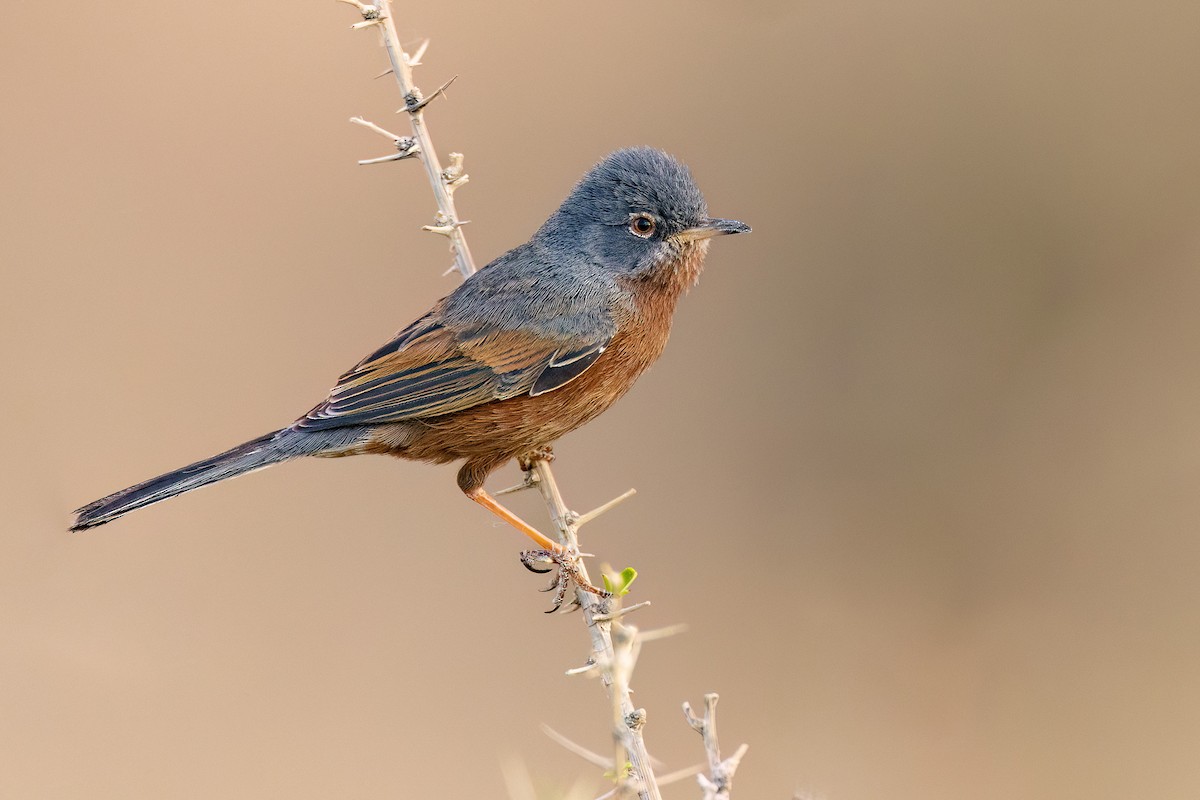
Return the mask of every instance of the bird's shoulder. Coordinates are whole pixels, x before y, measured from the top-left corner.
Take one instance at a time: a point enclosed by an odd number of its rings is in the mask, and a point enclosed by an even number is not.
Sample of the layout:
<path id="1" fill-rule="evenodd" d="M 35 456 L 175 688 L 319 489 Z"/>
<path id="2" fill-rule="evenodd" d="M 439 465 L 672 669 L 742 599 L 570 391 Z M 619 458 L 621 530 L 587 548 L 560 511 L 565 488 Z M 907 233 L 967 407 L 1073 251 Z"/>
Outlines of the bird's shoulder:
<path id="1" fill-rule="evenodd" d="M 471 276 L 442 302 L 440 317 L 444 325 L 470 339 L 479 330 L 516 331 L 553 340 L 568 340 L 581 336 L 611 335 L 626 315 L 631 304 L 628 289 L 600 266 L 579 255 L 554 251 L 531 242 L 508 251 Z"/>

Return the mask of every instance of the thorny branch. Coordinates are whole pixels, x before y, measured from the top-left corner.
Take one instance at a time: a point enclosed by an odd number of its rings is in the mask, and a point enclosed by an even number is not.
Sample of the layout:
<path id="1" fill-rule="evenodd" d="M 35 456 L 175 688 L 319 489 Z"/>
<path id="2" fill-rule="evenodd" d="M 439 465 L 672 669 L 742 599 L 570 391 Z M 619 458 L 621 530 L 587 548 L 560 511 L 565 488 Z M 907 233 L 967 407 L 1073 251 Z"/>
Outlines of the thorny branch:
<path id="1" fill-rule="evenodd" d="M 621 610 L 619 598 L 607 598 L 576 588 L 575 604 L 581 608 L 591 641 L 591 655 L 585 666 L 571 670 L 567 674 L 598 674 L 612 702 L 614 755 L 612 763 L 615 788 L 603 797 L 637 796 L 641 800 L 661 800 L 659 785 L 640 730 L 646 722 L 646 711 L 633 705 L 628 684 L 642 643 L 674 632 L 674 628 L 640 634 L 637 628 L 621 622 L 624 616 L 650 603 L 645 602 Z M 391 64 L 389 71 L 394 76 L 406 105 L 397 112 L 408 114 L 413 136 L 400 136 L 357 116 L 350 121 L 393 141 L 397 153 L 379 158 L 364 160 L 359 164 L 374 164 L 417 157 L 422 161 L 438 204 L 436 223 L 423 228 L 448 237 L 455 259 L 454 267 L 466 278 L 476 271 L 452 197 L 455 190 L 468 181 L 461 153 L 450 153 L 450 165 L 443 170 L 424 118 L 424 107 L 447 90 L 454 77 L 426 97 L 414 83 L 412 68 L 418 65 L 429 43 L 424 41 L 413 55 L 406 52 L 400 42 L 388 0 L 367 4 L 357 0 L 338 0 L 356 7 L 364 18 L 352 28 L 377 27 Z M 549 465 L 550 457 L 537 454 L 526 463 L 526 482 L 498 494 L 536 487 L 546 505 L 560 542 L 572 552 L 578 552 L 578 529 L 635 494 L 633 489 L 585 514 L 575 514 L 564 502 Z M 716 745 L 714 712 L 716 697 L 713 693 L 704 720 L 696 721 L 684 703 L 689 723 L 704 734 L 711 776 L 698 775 L 706 800 L 727 800 L 729 783 L 746 746 L 722 763 Z M 697 766 L 664 776 L 663 786 L 699 771 Z M 585 566 L 579 563 L 579 575 L 584 582 L 590 582 Z"/>
<path id="2" fill-rule="evenodd" d="M 379 0 L 371 6 L 357 0 L 339 0 L 359 9 L 364 21 L 354 24 L 354 28 L 377 27 L 389 58 L 391 69 L 406 105 L 398 111 L 408 115 L 413 133 L 413 137 L 399 137 L 363 120 L 354 120 L 393 140 L 398 150 L 397 155 L 359 163 L 375 163 L 419 155 L 438 203 L 436 224 L 425 229 L 447 236 L 454 254 L 456 267 L 465 279 L 476 269 L 461 227 L 465 223 L 458 216 L 453 199 L 453 191 L 469 180 L 462 170 L 461 155 L 451 154 L 451 168 L 443 171 L 424 118 L 424 108 L 436 97 L 443 94 L 452 79 L 426 98 L 414 83 L 412 68 L 418 65 L 427 45 L 423 44 L 414 55 L 407 53 L 401 45 L 392 16 L 389 0 Z"/>
<path id="3" fill-rule="evenodd" d="M 629 682 L 641 644 L 636 627 L 621 624 L 622 613 L 615 607 L 619 598 L 606 599 L 577 588 L 576 600 L 581 608 L 591 641 L 592 653 L 586 668 L 573 670 L 572 674 L 598 673 L 610 697 L 613 711 L 614 770 L 618 796 L 636 795 L 644 800 L 660 800 L 661 796 L 641 731 L 646 719 L 646 711 L 634 706 L 630 695 Z M 573 551 L 578 551 L 578 530 L 582 517 L 569 510 L 562 497 L 547 460 L 540 458 L 530 463 L 529 481 L 540 493 L 547 507 L 561 543 Z M 586 568 L 580 564 L 581 578 L 589 580 Z"/>

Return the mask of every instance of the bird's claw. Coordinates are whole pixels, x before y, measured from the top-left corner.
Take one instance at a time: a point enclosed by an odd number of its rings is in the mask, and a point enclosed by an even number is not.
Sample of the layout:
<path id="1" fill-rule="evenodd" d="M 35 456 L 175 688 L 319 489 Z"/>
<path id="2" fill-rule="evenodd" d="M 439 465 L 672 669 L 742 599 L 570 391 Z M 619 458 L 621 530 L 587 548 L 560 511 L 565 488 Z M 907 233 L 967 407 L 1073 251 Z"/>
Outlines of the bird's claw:
<path id="1" fill-rule="evenodd" d="M 520 557 L 524 567 L 531 572 L 538 574 L 545 574 L 551 572 L 553 566 L 548 566 L 543 569 L 540 565 L 543 560 L 549 560 L 541 558 L 541 554 L 547 553 L 549 551 L 540 550 L 535 551 L 528 551 L 522 552 Z"/>
<path id="2" fill-rule="evenodd" d="M 555 591 L 552 607 L 547 613 L 552 613 L 561 609 L 566 600 L 567 592 L 572 585 L 604 599 L 610 598 L 612 593 L 594 586 L 583 577 L 579 567 L 580 553 L 567 551 L 561 552 L 543 549 L 522 552 L 520 557 L 523 565 L 532 572 L 544 574 L 556 569 L 555 575 L 549 586 L 541 591 Z M 574 597 L 569 605 L 573 607 L 580 605 L 578 597 Z"/>

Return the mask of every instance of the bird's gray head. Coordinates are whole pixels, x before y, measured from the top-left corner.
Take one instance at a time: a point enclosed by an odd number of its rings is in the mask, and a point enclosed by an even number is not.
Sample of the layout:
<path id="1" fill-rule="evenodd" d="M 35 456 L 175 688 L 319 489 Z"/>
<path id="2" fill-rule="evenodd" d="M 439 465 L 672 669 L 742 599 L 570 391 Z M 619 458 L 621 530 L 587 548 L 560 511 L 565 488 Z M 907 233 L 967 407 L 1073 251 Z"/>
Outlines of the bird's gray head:
<path id="1" fill-rule="evenodd" d="M 650 276 L 696 250 L 703 250 L 712 236 L 750 231 L 750 227 L 737 221 L 709 218 L 705 201 L 687 167 L 659 149 L 637 147 L 615 151 L 585 174 L 556 212 L 538 232 L 538 237 L 556 247 L 568 247 L 610 270 L 625 274 Z"/>

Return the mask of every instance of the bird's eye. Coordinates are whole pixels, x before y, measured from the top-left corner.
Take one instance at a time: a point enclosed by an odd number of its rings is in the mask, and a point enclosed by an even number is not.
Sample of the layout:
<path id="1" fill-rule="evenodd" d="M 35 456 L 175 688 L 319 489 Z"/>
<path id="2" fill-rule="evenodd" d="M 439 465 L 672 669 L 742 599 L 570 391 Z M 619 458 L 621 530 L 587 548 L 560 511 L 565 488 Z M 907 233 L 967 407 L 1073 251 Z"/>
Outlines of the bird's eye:
<path id="1" fill-rule="evenodd" d="M 639 214 L 632 217 L 629 226 L 630 232 L 642 238 L 648 238 L 653 235 L 656 227 L 656 222 L 650 216 L 643 214 Z"/>

